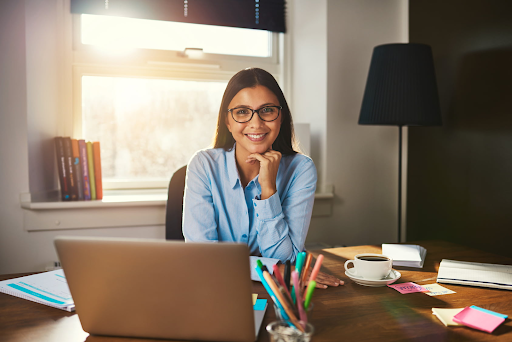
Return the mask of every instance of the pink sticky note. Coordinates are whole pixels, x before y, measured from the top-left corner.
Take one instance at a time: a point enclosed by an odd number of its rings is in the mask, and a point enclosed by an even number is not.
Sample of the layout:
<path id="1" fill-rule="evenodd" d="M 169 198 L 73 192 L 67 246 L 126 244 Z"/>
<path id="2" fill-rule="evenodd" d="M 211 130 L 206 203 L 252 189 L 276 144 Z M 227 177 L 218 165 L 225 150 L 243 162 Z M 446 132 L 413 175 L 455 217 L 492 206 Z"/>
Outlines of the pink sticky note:
<path id="1" fill-rule="evenodd" d="M 404 283 L 388 285 L 387 286 L 396 290 L 402 294 L 405 294 L 419 292 L 428 292 L 428 290 L 421 286 L 412 282 L 408 282 Z"/>
<path id="2" fill-rule="evenodd" d="M 499 325 L 503 323 L 505 319 L 501 317 L 468 307 L 467 307 L 453 317 L 453 321 L 470 327 L 476 329 L 492 333 Z"/>

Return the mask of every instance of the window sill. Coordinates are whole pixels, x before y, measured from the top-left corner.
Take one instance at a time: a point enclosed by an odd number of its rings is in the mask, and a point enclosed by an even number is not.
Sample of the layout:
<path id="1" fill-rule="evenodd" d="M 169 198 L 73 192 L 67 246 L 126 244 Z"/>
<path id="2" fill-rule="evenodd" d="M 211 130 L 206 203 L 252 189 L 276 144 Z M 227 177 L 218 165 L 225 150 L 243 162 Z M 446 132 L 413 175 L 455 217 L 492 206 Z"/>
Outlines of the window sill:
<path id="1" fill-rule="evenodd" d="M 103 200 L 87 201 L 76 201 L 64 202 L 58 200 L 58 193 L 37 198 L 28 194 L 21 194 L 20 199 L 24 214 L 24 227 L 26 231 L 64 230 L 71 229 L 99 228 L 156 226 L 165 224 L 165 208 L 167 201 L 167 189 L 160 190 L 128 191 L 124 190 L 112 191 L 105 191 Z M 333 187 L 328 187 L 321 192 L 315 194 L 315 202 L 313 210 L 313 217 L 328 216 L 332 214 L 332 201 L 334 197 Z"/>

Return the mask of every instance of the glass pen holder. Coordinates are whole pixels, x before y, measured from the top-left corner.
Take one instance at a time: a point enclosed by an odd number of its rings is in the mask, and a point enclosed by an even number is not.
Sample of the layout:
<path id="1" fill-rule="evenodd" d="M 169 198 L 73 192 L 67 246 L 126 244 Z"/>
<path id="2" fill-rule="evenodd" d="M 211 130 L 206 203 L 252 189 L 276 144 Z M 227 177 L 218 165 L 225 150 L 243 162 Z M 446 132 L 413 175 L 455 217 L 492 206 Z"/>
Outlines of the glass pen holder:
<path id="1" fill-rule="evenodd" d="M 314 331 L 314 327 L 309 323 L 304 324 L 304 330 L 303 332 L 296 328 L 288 321 L 278 320 L 280 321 L 273 322 L 267 325 L 266 330 L 270 333 L 270 342 L 310 342 Z"/>
<path id="2" fill-rule="evenodd" d="M 306 342 L 310 341 L 314 331 L 314 326 L 310 323 L 314 306 L 314 304 L 310 302 L 308 309 L 304 311 L 306 315 L 307 319 L 306 323 L 301 320 L 300 315 L 296 306 L 294 306 L 293 313 L 301 325 L 305 332 L 302 332 L 293 325 L 290 320 L 285 318 L 284 314 L 285 314 L 284 310 L 279 309 L 274 302 L 274 310 L 276 315 L 277 321 L 269 324 L 266 328 L 269 333 L 272 342 Z"/>

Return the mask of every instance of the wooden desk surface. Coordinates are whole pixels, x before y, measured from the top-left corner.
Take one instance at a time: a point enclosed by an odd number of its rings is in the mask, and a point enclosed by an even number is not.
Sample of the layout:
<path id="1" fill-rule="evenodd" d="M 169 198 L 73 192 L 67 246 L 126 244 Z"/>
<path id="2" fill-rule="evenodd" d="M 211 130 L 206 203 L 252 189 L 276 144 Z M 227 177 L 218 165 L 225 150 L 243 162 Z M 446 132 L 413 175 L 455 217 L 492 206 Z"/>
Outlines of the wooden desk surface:
<path id="1" fill-rule="evenodd" d="M 345 260 L 353 258 L 357 254 L 365 252 L 381 253 L 381 246 L 358 246 L 352 247 L 326 249 L 320 252 L 325 256 L 323 269 L 337 276 L 346 282 L 344 286 L 322 290 L 317 289 L 313 301 L 315 305 L 311 320 L 316 330 L 313 341 L 466 341 L 470 340 L 485 341 L 512 341 L 512 323 L 509 318 L 491 334 L 464 327 L 444 327 L 431 312 L 431 307 L 454 308 L 475 305 L 512 316 L 512 291 L 480 288 L 445 284 L 441 284 L 457 293 L 433 297 L 420 293 L 403 295 L 392 289 L 385 287 L 374 288 L 357 285 L 345 276 L 343 265 Z M 118 342 L 151 341 L 144 339 L 118 338 L 112 337 L 90 336 L 82 330 L 77 315 L 0 293 L 0 341 L 33 341 L 44 342 L 57 341 Z M 421 285 L 435 282 L 440 261 L 444 258 L 456 260 L 506 264 L 512 265 L 512 259 L 441 241 L 415 242 L 428 250 L 424 268 L 420 269 L 396 267 L 403 276 L 397 283 L 412 281 Z M 276 319 L 273 308 L 269 305 L 258 341 L 269 341 L 268 335 L 264 330 L 265 326 Z M 259 298 L 269 298 L 261 284 L 254 282 L 254 292 L 259 294 Z M 18 275 L 0 275 L 0 280 L 4 280 Z"/>

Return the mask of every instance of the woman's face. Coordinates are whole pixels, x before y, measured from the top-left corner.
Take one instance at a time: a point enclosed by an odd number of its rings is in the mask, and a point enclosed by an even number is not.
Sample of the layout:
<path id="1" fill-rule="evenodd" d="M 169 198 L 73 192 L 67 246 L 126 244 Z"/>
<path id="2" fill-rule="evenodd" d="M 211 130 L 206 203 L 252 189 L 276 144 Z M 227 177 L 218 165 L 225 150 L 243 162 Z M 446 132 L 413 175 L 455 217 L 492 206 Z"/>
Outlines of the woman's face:
<path id="1" fill-rule="evenodd" d="M 263 154 L 271 148 L 279 133 L 282 120 L 281 112 L 276 120 L 269 122 L 263 121 L 255 112 L 250 121 L 243 123 L 237 123 L 229 112 L 226 118 L 226 124 L 229 130 L 232 134 L 236 142 L 237 155 L 248 155 L 254 153 Z M 251 88 L 245 88 L 241 90 L 236 94 L 228 105 L 228 109 L 243 107 L 257 110 L 266 106 L 279 106 L 280 104 L 275 94 L 266 87 L 258 85 Z"/>

